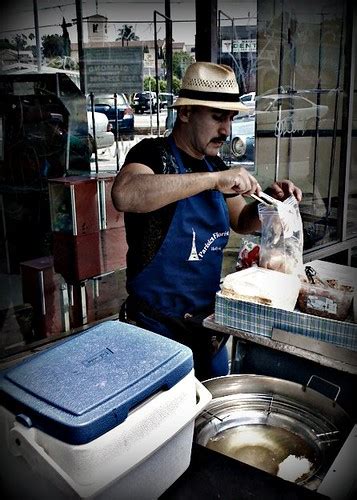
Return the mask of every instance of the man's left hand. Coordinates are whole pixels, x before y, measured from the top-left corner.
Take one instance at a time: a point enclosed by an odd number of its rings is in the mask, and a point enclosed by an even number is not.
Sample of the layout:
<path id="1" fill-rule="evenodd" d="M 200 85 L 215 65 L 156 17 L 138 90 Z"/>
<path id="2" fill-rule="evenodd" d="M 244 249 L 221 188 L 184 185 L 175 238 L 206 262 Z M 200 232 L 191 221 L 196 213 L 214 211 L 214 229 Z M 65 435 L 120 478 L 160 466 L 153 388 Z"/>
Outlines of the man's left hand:
<path id="1" fill-rule="evenodd" d="M 267 189 L 267 193 L 273 197 L 277 199 L 282 201 L 288 198 L 289 196 L 294 195 L 298 202 L 302 201 L 302 193 L 301 189 L 294 185 L 293 181 L 287 180 L 284 180 L 275 182 Z"/>

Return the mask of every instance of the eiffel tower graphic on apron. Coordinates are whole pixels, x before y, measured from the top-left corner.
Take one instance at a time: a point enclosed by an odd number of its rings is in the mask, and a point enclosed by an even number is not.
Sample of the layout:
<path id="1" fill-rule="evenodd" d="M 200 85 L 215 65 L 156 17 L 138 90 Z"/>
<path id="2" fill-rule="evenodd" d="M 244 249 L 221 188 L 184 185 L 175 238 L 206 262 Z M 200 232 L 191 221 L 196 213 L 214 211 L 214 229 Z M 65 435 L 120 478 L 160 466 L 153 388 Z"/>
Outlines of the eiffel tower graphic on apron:
<path id="1" fill-rule="evenodd" d="M 195 261 L 200 260 L 200 259 L 197 252 L 196 245 L 196 234 L 193 228 L 192 229 L 193 236 L 192 239 L 192 246 L 190 254 L 188 258 L 188 261 Z"/>

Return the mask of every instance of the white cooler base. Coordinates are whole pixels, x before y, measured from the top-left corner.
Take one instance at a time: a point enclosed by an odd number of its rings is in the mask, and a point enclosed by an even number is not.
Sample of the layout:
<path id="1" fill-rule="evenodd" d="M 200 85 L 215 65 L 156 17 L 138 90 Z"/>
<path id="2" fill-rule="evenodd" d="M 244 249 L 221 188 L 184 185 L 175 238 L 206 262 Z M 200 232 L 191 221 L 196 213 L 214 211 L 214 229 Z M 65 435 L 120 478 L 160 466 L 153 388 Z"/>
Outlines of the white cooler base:
<path id="1" fill-rule="evenodd" d="M 195 418 L 210 401 L 211 395 L 203 385 L 196 380 L 192 371 L 172 388 L 154 396 L 131 412 L 126 420 L 115 428 L 91 442 L 83 445 L 71 445 L 58 440 L 34 428 L 27 428 L 15 421 L 14 415 L 0 405 L 0 491 L 5 492 L 9 498 L 20 498 L 27 500 L 58 499 L 79 498 L 109 500 L 149 500 L 157 498 L 174 482 L 179 478 L 189 465 L 190 461 Z"/>

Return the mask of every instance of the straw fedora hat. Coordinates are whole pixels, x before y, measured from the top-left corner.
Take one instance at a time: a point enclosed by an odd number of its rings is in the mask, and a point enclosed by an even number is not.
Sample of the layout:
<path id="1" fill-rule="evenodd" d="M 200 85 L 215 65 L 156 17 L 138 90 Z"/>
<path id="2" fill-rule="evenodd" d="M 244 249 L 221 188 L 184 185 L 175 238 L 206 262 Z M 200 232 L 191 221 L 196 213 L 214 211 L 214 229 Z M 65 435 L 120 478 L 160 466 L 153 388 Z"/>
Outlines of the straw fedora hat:
<path id="1" fill-rule="evenodd" d="M 207 62 L 195 62 L 188 67 L 182 81 L 182 85 L 178 97 L 171 107 L 175 108 L 186 105 L 197 105 L 204 106 L 231 111 L 247 111 L 248 109 L 245 105 L 240 102 L 238 84 L 234 72 L 229 66 Z"/>

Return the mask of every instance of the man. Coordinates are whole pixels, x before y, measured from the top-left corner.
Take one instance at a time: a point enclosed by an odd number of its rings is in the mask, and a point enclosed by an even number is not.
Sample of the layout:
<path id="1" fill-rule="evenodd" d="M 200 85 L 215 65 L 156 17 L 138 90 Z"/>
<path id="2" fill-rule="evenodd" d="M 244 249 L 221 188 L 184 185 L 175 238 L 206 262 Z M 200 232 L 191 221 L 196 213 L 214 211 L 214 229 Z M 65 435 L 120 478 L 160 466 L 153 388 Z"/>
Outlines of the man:
<path id="1" fill-rule="evenodd" d="M 126 302 L 127 317 L 139 326 L 187 344 L 193 351 L 196 377 L 202 380 L 214 376 L 227 375 L 228 361 L 225 338 L 214 336 L 194 322 L 195 317 L 213 312 L 215 295 L 219 288 L 223 250 L 227 243 L 230 229 L 242 234 L 253 232 L 260 227 L 256 201 L 248 204 L 243 196 L 261 193 L 261 188 L 256 179 L 243 168 L 229 169 L 217 155 L 220 148 L 230 133 L 230 122 L 238 111 L 246 109 L 239 100 L 239 89 L 234 73 L 228 66 L 196 61 L 187 69 L 179 95 L 173 106 L 177 109 L 177 118 L 171 135 L 167 138 L 145 139 L 131 149 L 114 183 L 112 191 L 113 202 L 117 210 L 125 212 L 125 222 L 128 245 L 127 264 L 127 284 L 128 298 Z M 288 180 L 272 184 L 270 194 L 283 200 L 291 194 L 301 200 L 301 191 Z"/>

